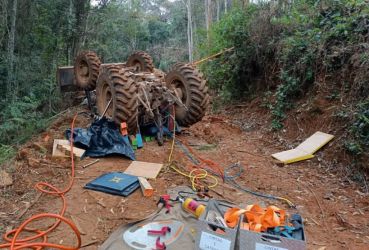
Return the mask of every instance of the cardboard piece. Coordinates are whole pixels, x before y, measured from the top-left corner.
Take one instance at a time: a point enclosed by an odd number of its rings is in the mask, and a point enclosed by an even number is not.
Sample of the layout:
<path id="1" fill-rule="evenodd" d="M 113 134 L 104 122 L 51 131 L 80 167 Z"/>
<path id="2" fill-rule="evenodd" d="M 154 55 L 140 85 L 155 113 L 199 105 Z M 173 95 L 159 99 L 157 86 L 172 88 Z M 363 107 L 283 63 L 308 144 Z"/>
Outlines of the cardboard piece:
<path id="1" fill-rule="evenodd" d="M 286 164 L 292 163 L 312 158 L 315 156 L 313 154 L 316 152 L 334 138 L 334 137 L 335 136 L 318 131 L 308 138 L 297 147 L 294 149 L 288 150 L 273 154 L 272 157 Z"/>
<path id="2" fill-rule="evenodd" d="M 155 179 L 161 170 L 163 166 L 163 164 L 154 163 L 137 161 L 133 161 L 124 172 L 124 173 L 140 177 L 143 177 L 149 179 Z"/>

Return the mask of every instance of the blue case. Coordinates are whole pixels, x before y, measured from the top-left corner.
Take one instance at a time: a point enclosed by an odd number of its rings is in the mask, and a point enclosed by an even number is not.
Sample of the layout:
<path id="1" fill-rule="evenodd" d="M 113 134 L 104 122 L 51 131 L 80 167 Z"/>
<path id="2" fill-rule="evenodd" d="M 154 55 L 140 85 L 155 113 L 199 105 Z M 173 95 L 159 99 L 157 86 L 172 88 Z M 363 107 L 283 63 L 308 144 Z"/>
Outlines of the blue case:
<path id="1" fill-rule="evenodd" d="M 126 197 L 137 189 L 140 185 L 137 177 L 119 172 L 113 172 L 107 173 L 102 175 L 94 180 L 86 184 L 84 188 L 92 190 L 99 191 L 111 194 L 118 195 Z"/>

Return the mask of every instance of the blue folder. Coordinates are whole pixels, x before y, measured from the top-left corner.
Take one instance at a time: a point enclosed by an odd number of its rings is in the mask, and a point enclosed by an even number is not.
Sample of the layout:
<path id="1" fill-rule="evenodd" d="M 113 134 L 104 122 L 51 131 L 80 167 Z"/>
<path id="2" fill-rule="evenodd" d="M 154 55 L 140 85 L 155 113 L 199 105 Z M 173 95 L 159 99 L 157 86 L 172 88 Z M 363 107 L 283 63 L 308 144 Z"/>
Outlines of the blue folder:
<path id="1" fill-rule="evenodd" d="M 140 185 L 137 177 L 123 173 L 119 172 L 111 172 L 102 175 L 94 180 L 86 184 L 84 188 L 92 190 L 104 192 L 109 194 L 118 195 L 126 197 L 136 190 Z"/>

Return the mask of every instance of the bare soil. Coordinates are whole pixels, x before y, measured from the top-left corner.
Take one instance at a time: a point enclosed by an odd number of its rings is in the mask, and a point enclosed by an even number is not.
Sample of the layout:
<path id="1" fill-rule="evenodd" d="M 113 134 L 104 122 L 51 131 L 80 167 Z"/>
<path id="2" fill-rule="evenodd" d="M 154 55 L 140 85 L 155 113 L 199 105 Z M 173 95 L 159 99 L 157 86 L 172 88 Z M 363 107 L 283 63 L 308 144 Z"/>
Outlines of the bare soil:
<path id="1" fill-rule="evenodd" d="M 260 101 L 232 106 L 218 114 L 208 115 L 200 122 L 185 131 L 178 138 L 193 146 L 194 150 L 204 158 L 210 159 L 225 167 L 239 161 L 244 167 L 244 174 L 237 180 L 241 185 L 256 191 L 288 198 L 297 205 L 297 209 L 291 209 L 283 202 L 259 198 L 235 189 L 226 184 L 220 183 L 213 197 L 225 198 L 243 206 L 247 204 L 259 203 L 263 205 L 273 204 L 290 211 L 300 213 L 305 220 L 305 231 L 308 249 L 367 249 L 369 244 L 369 199 L 364 186 L 347 178 L 341 167 L 336 169 L 333 163 L 338 157 L 334 151 L 335 140 L 319 151 L 313 159 L 281 167 L 271 158 L 271 154 L 297 145 L 313 131 L 320 129 L 324 132 L 330 132 L 327 126 L 318 126 L 317 120 L 303 121 L 305 127 L 301 128 L 301 124 L 287 125 L 285 130 L 278 133 L 271 133 L 269 129 L 270 119 L 266 111 L 260 108 Z M 73 218 L 82 233 L 83 245 L 89 245 L 84 249 L 97 249 L 118 226 L 146 216 L 155 210 L 160 195 L 165 194 L 167 189 L 179 185 L 189 185 L 189 180 L 168 169 L 164 169 L 155 181 L 149 181 L 155 189 L 154 197 L 144 198 L 140 190 L 125 198 L 82 189 L 86 183 L 104 173 L 111 171 L 124 171 L 130 163 L 129 159 L 108 157 L 85 169 L 80 167 L 94 160 L 89 158 L 78 161 L 75 183 L 71 191 L 66 195 L 68 207 L 66 217 Z M 35 182 L 46 181 L 62 188 L 68 184 L 70 171 L 70 159 L 51 159 L 53 139 L 64 138 L 64 132 L 70 125 L 74 113 L 81 110 L 73 109 L 54 122 L 47 131 L 36 136 L 20 149 L 17 158 L 1 167 L 13 175 L 13 185 L 0 189 L 0 234 L 17 227 L 27 218 L 38 213 L 47 212 L 59 213 L 62 203 L 57 197 L 44 195 L 40 197 L 34 187 Z M 144 148 L 135 152 L 138 160 L 166 164 L 171 145 L 168 140 L 161 148 L 154 142 L 145 143 Z M 62 224 L 50 236 L 49 241 L 66 244 L 73 244 L 75 240 Z M 179 148 L 175 147 L 174 160 L 190 166 L 190 162 Z M 87 127 L 91 120 L 83 116 L 79 116 L 76 127 Z M 52 224 L 52 220 L 39 222 L 37 226 L 44 226 Z M 200 146 L 213 143 L 215 147 L 206 148 Z M 301 130 L 295 130 L 299 125 Z"/>

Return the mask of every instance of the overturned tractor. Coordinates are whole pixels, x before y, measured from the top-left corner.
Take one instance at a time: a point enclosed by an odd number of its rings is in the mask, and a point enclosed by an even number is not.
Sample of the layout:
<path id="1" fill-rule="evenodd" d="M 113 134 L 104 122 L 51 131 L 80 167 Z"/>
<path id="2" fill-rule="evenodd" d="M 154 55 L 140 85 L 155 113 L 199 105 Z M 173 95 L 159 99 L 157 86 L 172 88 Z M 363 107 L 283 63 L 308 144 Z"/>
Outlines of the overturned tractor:
<path id="1" fill-rule="evenodd" d="M 126 122 L 129 134 L 134 134 L 143 126 L 154 123 L 158 130 L 156 136 L 159 144 L 163 144 L 163 126 L 171 115 L 175 115 L 175 119 L 179 125 L 187 127 L 201 120 L 209 105 L 208 88 L 202 74 L 190 64 L 178 63 L 166 74 L 160 70 L 154 67 L 152 58 L 146 53 L 142 51 L 135 52 L 128 58 L 126 63 L 116 63 L 102 64 L 98 56 L 93 51 L 87 51 L 79 54 L 75 61 L 74 67 L 62 67 L 58 69 L 58 80 L 62 90 L 78 89 L 85 90 L 89 99 L 89 92 L 96 89 L 96 105 L 98 115 L 104 115 L 118 123 Z"/>

